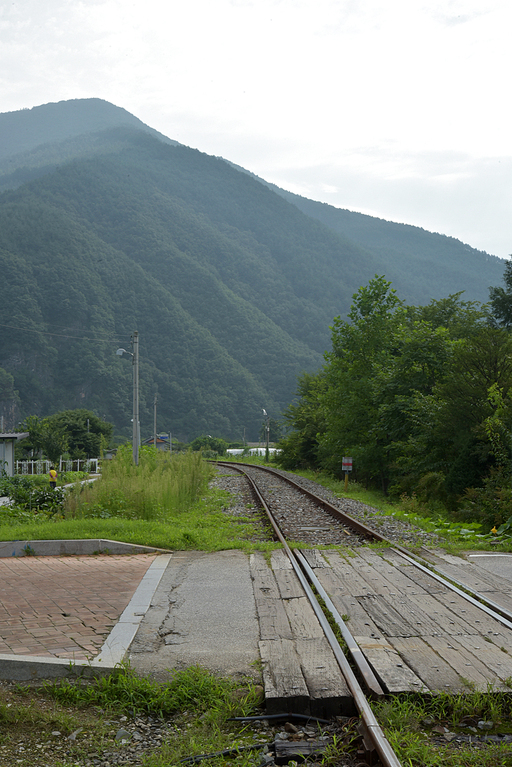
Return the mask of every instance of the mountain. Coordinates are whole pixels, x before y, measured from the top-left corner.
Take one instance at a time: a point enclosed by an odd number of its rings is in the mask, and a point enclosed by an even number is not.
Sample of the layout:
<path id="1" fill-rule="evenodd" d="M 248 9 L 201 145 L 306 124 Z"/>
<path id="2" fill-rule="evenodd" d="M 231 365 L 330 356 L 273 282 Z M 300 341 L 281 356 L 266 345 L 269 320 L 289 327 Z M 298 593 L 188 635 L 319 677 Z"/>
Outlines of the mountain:
<path id="1" fill-rule="evenodd" d="M 157 133 L 124 110 L 95 98 L 47 105 L 0 116 L 0 267 L 4 283 L 0 362 L 0 412 L 9 428 L 27 414 L 45 415 L 65 408 L 84 407 L 113 422 L 119 435 L 130 436 L 132 373 L 129 362 L 114 355 L 117 347 L 129 348 L 131 331 L 139 330 L 142 434 L 152 433 L 154 393 L 158 392 L 158 428 L 187 441 L 204 432 L 233 439 L 256 439 L 262 422 L 262 407 L 275 419 L 293 397 L 299 372 L 317 370 L 329 345 L 332 317 L 348 312 L 352 294 L 378 272 L 393 280 L 403 299 L 419 304 L 465 289 L 465 299 L 486 300 L 488 286 L 500 284 L 504 263 L 450 238 L 321 205 L 274 188 L 224 160 L 190 149 Z"/>

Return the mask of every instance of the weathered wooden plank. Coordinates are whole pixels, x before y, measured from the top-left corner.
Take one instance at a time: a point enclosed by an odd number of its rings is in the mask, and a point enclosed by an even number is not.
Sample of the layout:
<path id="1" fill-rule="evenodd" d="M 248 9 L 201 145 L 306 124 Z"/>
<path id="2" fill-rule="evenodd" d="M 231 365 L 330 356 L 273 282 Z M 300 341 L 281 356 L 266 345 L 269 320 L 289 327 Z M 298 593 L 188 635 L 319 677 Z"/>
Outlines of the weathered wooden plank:
<path id="1" fill-rule="evenodd" d="M 307 597 L 303 596 L 285 600 L 284 606 L 294 637 L 299 638 L 318 638 L 323 636 L 323 632 L 318 619 Z"/>
<path id="2" fill-rule="evenodd" d="M 358 597 L 358 601 L 383 634 L 387 637 L 401 636 L 403 637 L 414 636 L 418 636 L 423 633 L 421 627 L 411 625 L 383 596 L 375 595 L 371 595 L 367 597 Z"/>
<path id="3" fill-rule="evenodd" d="M 481 593 L 500 591 L 503 586 L 497 579 L 493 580 L 492 574 L 484 574 L 481 569 L 473 565 L 466 563 L 456 566 L 442 563 L 439 567 L 440 573 L 463 584 L 468 588 Z"/>
<path id="4" fill-rule="evenodd" d="M 330 565 L 324 556 L 322 552 L 316 549 L 305 549 L 300 551 L 312 569 L 321 568 L 330 568 Z"/>
<path id="5" fill-rule="evenodd" d="M 374 588 L 375 593 L 395 595 L 398 593 L 408 594 L 429 593 L 425 588 L 419 585 L 418 582 L 408 577 L 408 573 L 403 569 L 396 567 L 394 561 L 390 558 L 395 554 L 389 549 L 387 549 L 376 552 L 372 550 L 361 549 L 360 554 L 374 569 L 378 573 L 383 577 L 382 586 L 378 588 Z"/>
<path id="6" fill-rule="evenodd" d="M 355 597 L 345 595 L 335 594 L 331 596 L 331 600 L 336 608 L 341 617 L 348 616 L 347 626 L 352 635 L 358 634 L 366 636 L 380 636 L 382 633 L 379 627 L 373 621 Z"/>
<path id="7" fill-rule="evenodd" d="M 491 634 L 487 634 L 484 638 L 485 642 L 490 642 L 501 650 L 508 653 L 510 655 L 512 655 L 512 632 L 508 630 L 503 626 L 501 632 L 494 632 Z"/>
<path id="8" fill-rule="evenodd" d="M 280 596 L 286 600 L 304 596 L 305 592 L 290 562 L 283 551 L 273 551 L 271 558 L 271 564 L 275 579 L 279 589 Z"/>
<path id="9" fill-rule="evenodd" d="M 462 558 L 451 555 L 444 552 L 437 551 L 435 552 L 430 552 L 428 558 L 436 567 L 449 577 L 453 578 L 463 583 L 469 588 L 479 592 L 499 591 L 503 591 L 503 580 L 491 573 L 480 568 L 477 564 Z"/>
<path id="10" fill-rule="evenodd" d="M 457 637 L 457 642 L 483 663 L 487 669 L 488 669 L 500 679 L 504 681 L 512 676 L 512 657 L 507 652 L 503 652 L 500 647 L 492 642 L 488 642 L 480 636 L 474 635 L 461 635 Z"/>
<path id="11" fill-rule="evenodd" d="M 449 592 L 445 594 L 436 595 L 436 599 L 443 604 L 450 610 L 457 613 L 471 628 L 470 633 L 478 633 L 492 637 L 492 635 L 502 633 L 506 630 L 500 622 L 488 615 L 463 597 L 453 592 Z"/>
<path id="12" fill-rule="evenodd" d="M 256 607 L 258 616 L 260 635 L 261 640 L 273 640 L 279 638 L 293 640 L 293 634 L 283 602 L 279 599 L 269 599 L 256 599 Z"/>
<path id="13" fill-rule="evenodd" d="M 340 593 L 356 596 L 362 596 L 371 593 L 371 588 L 365 579 L 360 576 L 358 571 L 357 566 L 362 560 L 358 557 L 350 557 L 350 559 L 346 559 L 337 552 L 332 550 L 327 550 L 326 556 L 334 574 L 338 580 Z M 320 578 L 324 576 L 324 571 L 319 571 L 316 575 Z M 356 567 L 352 566 L 355 559 Z"/>
<path id="14" fill-rule="evenodd" d="M 293 567 L 285 551 L 281 549 L 271 552 L 271 566 L 273 571 L 275 572 L 282 569 L 287 570 L 293 570 Z"/>
<path id="15" fill-rule="evenodd" d="M 262 673 L 265 692 L 266 709 L 269 714 L 282 712 L 309 713 L 309 692 L 302 672 L 300 660 L 293 641 L 282 639 L 269 641 L 259 641 L 260 656 L 263 666 Z"/>
<path id="16" fill-rule="evenodd" d="M 410 595 L 409 600 L 431 617 L 439 627 L 438 632 L 433 633 L 443 632 L 451 635 L 468 634 L 475 633 L 471 625 L 454 611 L 449 609 L 448 606 L 434 596 L 426 595 Z"/>
<path id="17" fill-rule="evenodd" d="M 392 589 L 392 584 L 388 582 L 386 578 L 376 569 L 373 563 L 369 563 L 364 557 L 359 555 L 355 558 L 351 559 L 350 564 L 356 569 L 358 574 L 366 582 L 369 587 L 368 593 L 376 594 L 381 592 L 383 588 Z"/>
<path id="18" fill-rule="evenodd" d="M 394 572 L 394 569 L 380 557 L 374 553 L 361 549 L 358 558 L 352 559 L 350 561 L 353 567 L 357 569 L 357 573 L 366 583 L 368 588 L 362 592 L 368 595 L 372 594 L 377 595 L 391 595 L 395 596 L 403 591 L 410 590 L 415 592 L 420 590 L 414 582 L 404 577 L 401 572 Z"/>
<path id="19" fill-rule="evenodd" d="M 408 665 L 431 691 L 460 692 L 468 689 L 462 681 L 459 674 L 427 644 L 419 637 L 393 637 L 388 640 Z"/>
<path id="20" fill-rule="evenodd" d="M 440 636 L 425 636 L 424 641 L 459 674 L 462 680 L 466 680 L 466 685 L 468 689 L 476 689 L 482 691 L 486 691 L 489 684 L 497 681 L 496 677 L 492 672 L 461 644 L 453 637 L 445 634 Z M 498 684 L 496 689 L 506 689 L 504 685 Z"/>
<path id="21" fill-rule="evenodd" d="M 506 610 L 512 613 L 512 592 L 488 592 L 484 595 L 490 600 Z"/>
<path id="22" fill-rule="evenodd" d="M 250 556 L 250 573 L 253 583 L 253 587 L 256 598 L 263 597 L 270 597 L 276 599 L 280 598 L 279 590 L 273 573 L 261 553 L 257 552 Z"/>
<path id="23" fill-rule="evenodd" d="M 440 593 L 444 593 L 448 591 L 448 587 L 444 585 L 428 574 L 417 568 L 412 564 L 408 562 L 398 554 L 392 551 L 388 551 L 387 557 L 391 563 L 396 565 L 398 569 L 402 572 L 411 580 L 427 593 L 431 594 Z"/>
<path id="24" fill-rule="evenodd" d="M 278 570 L 274 572 L 276 580 L 279 589 L 280 595 L 283 600 L 298 598 L 305 595 L 303 588 L 294 571 L 292 570 Z"/>
<path id="25" fill-rule="evenodd" d="M 296 650 L 300 659 L 302 671 L 308 688 L 310 699 L 311 714 L 321 717 L 326 717 L 338 714 L 349 715 L 355 714 L 353 699 L 331 649 L 325 637 L 321 637 L 314 639 L 296 639 Z"/>
<path id="26" fill-rule="evenodd" d="M 427 687 L 411 668 L 410 669 L 394 647 L 383 637 L 373 637 L 356 635 L 354 638 L 382 684 L 389 693 L 397 693 L 415 691 L 428 691 Z"/>
<path id="27" fill-rule="evenodd" d="M 400 615 L 403 622 L 408 624 L 411 628 L 410 635 L 423 635 L 430 634 L 435 635 L 443 632 L 444 628 L 436 616 L 431 616 L 425 608 L 428 603 L 427 596 L 425 594 L 423 605 L 420 597 L 417 602 L 413 601 L 418 596 L 411 593 L 411 597 L 403 595 L 398 597 L 384 596 L 382 597 L 384 609 L 386 604 Z"/>
<path id="28" fill-rule="evenodd" d="M 292 632 L 274 575 L 261 553 L 256 553 L 250 557 L 250 569 L 260 629 L 260 639 L 265 640 L 271 640 L 280 638 L 292 640 L 293 636 Z"/>

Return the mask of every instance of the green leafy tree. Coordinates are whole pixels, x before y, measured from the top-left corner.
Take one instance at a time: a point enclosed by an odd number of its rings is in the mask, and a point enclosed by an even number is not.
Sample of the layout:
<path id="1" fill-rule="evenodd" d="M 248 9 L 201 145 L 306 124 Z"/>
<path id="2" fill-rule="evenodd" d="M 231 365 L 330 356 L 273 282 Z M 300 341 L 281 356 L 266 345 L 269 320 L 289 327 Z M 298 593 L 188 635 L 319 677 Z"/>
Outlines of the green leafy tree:
<path id="1" fill-rule="evenodd" d="M 282 442 L 281 465 L 290 467 L 302 465 L 317 466 L 340 476 L 342 456 L 352 455 L 358 478 L 399 494 L 416 492 L 427 500 L 456 498 L 463 488 L 478 481 L 494 462 L 490 442 L 485 430 L 492 409 L 489 400 L 489 390 L 493 383 L 503 388 L 504 403 L 508 402 L 507 360 L 512 359 L 507 332 L 486 325 L 487 312 L 473 302 L 462 301 L 460 293 L 422 307 L 406 307 L 385 278 L 377 276 L 357 292 L 347 322 L 336 317 L 332 330 L 332 352 L 326 355 L 327 364 L 319 376 L 303 377 L 299 387 L 300 400 L 289 408 L 286 415 L 293 430 Z"/>
<path id="2" fill-rule="evenodd" d="M 319 434 L 325 431 L 325 421 L 322 400 L 326 390 L 324 370 L 316 374 L 305 373 L 298 379 L 297 401 L 291 404 L 284 412 L 284 418 L 290 429 L 289 433 L 278 442 L 279 452 L 277 460 L 284 469 L 307 468 L 318 468 L 318 444 Z"/>
<path id="3" fill-rule="evenodd" d="M 108 445 L 112 435 L 113 425 L 101 419 L 92 412 L 84 409 L 62 411 L 47 418 L 48 428 L 56 434 L 62 433 L 66 435 L 67 449 L 72 459 L 100 458 L 102 448 Z"/>
<path id="4" fill-rule="evenodd" d="M 505 284 L 504 288 L 500 286 L 496 287 L 491 287 L 489 291 L 492 321 L 499 326 L 509 329 L 512 327 L 512 259 L 506 262 L 503 278 Z"/>
<path id="5" fill-rule="evenodd" d="M 323 400 L 326 410 L 325 431 L 319 440 L 319 458 L 321 465 L 336 474 L 340 474 L 342 455 L 351 455 L 362 477 L 369 481 L 377 479 L 385 491 L 389 480 L 389 438 L 385 424 L 379 416 L 388 389 L 389 371 L 397 354 L 407 321 L 405 306 L 383 276 L 377 276 L 355 294 L 348 322 L 336 317 L 332 328 L 332 352 L 326 355 L 326 392 Z"/>
<path id="6" fill-rule="evenodd" d="M 203 435 L 193 440 L 190 446 L 193 451 L 197 451 L 210 452 L 219 455 L 224 455 L 229 443 L 223 439 L 210 436 L 211 435 Z"/>
<path id="7" fill-rule="evenodd" d="M 89 457 L 99 457 L 103 446 L 108 444 L 112 434 L 113 425 L 104 421 L 90 411 L 81 409 L 60 412 L 40 420 L 37 416 L 28 416 L 21 425 L 22 430 L 29 431 L 29 437 L 22 441 L 20 448 L 23 452 L 23 457 L 42 455 L 55 463 L 63 453 L 68 452 L 72 459 L 79 459 L 83 460 Z"/>

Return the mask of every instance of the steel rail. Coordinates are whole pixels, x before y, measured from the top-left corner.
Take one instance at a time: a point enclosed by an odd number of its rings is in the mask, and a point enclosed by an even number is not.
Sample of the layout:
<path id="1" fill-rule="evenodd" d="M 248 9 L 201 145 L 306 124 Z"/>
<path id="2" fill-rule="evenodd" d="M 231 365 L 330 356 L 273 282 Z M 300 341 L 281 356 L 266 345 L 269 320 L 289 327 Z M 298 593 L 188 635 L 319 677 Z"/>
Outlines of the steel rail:
<path id="1" fill-rule="evenodd" d="M 218 465 L 226 466 L 231 468 L 244 467 L 260 470 L 274 475 L 294 487 L 324 509 L 329 514 L 337 520 L 347 524 L 352 528 L 366 537 L 388 543 L 391 547 L 393 544 L 376 531 L 372 529 L 341 511 L 324 499 L 317 496 L 313 493 L 292 480 L 292 479 L 281 474 L 277 471 L 269 467 L 263 467 L 250 464 L 217 461 Z"/>
<path id="2" fill-rule="evenodd" d="M 443 572 L 441 568 L 435 566 L 404 548 L 391 541 L 384 536 L 359 522 L 305 488 L 290 478 L 269 467 L 256 466 L 252 464 L 244 464 L 229 462 L 219 462 L 219 464 L 230 467 L 245 466 L 263 471 L 272 474 L 281 479 L 314 501 L 333 517 L 369 538 L 385 543 L 393 550 L 421 570 L 428 573 L 448 588 L 479 608 L 508 628 L 512 628 L 512 612 L 499 605 L 487 596 L 472 589 L 456 578 Z"/>
<path id="3" fill-rule="evenodd" d="M 323 631 L 330 645 L 342 673 L 352 695 L 364 728 L 371 742 L 375 747 L 384 767 L 402 767 L 379 724 L 350 665 L 337 640 L 335 635 L 302 570 L 296 557 L 289 547 L 266 502 L 253 479 L 238 465 L 228 465 L 244 474 L 250 483 L 256 496 L 266 513 L 278 539 L 281 543 L 320 623 Z"/>
<path id="4" fill-rule="evenodd" d="M 458 581 L 457 582 L 461 588 L 455 585 L 455 579 L 448 575 L 422 564 L 412 557 L 407 553 L 399 548 L 394 547 L 393 550 L 407 561 L 428 574 L 433 578 L 464 598 L 469 602 L 480 609 L 488 615 L 501 623 L 510 630 L 512 630 L 512 614 L 507 610 L 501 607 L 477 592 L 466 587 L 462 582 Z"/>
<path id="5" fill-rule="evenodd" d="M 293 552 L 297 558 L 302 569 L 308 579 L 322 599 L 338 627 L 350 653 L 359 671 L 363 675 L 368 691 L 378 698 L 385 695 L 384 691 L 356 641 L 333 603 L 304 556 L 299 550 Z"/>

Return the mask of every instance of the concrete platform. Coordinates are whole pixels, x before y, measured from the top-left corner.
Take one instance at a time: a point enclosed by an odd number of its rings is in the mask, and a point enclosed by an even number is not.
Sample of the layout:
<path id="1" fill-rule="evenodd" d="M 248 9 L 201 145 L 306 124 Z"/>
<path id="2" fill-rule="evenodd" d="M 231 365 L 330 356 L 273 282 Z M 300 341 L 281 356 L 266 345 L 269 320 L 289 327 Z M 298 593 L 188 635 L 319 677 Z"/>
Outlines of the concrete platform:
<path id="1" fill-rule="evenodd" d="M 258 654 L 259 631 L 247 556 L 238 551 L 211 553 L 200 552 L 138 553 L 143 548 L 107 541 L 21 541 L 0 544 L 0 661 L 0 679 L 27 680 L 83 675 L 88 676 L 108 674 L 123 660 L 129 660 L 134 669 L 161 679 L 168 678 L 168 670 L 198 664 L 222 675 L 259 679 Z M 112 550 L 125 552 L 113 555 Z"/>
<path id="2" fill-rule="evenodd" d="M 219 675 L 236 678 L 247 677 L 259 680 L 259 627 L 248 557 L 240 551 L 231 550 L 211 553 L 192 551 L 175 552 L 171 558 L 133 643 L 128 656 L 131 665 L 137 672 L 161 680 L 167 679 L 169 670 L 195 665 L 200 665 Z"/>
<path id="3" fill-rule="evenodd" d="M 27 680 L 78 675 L 90 676 L 109 673 L 122 661 L 151 602 L 153 595 L 171 556 L 152 553 L 120 556 L 14 557 L 0 559 L 0 679 Z"/>

